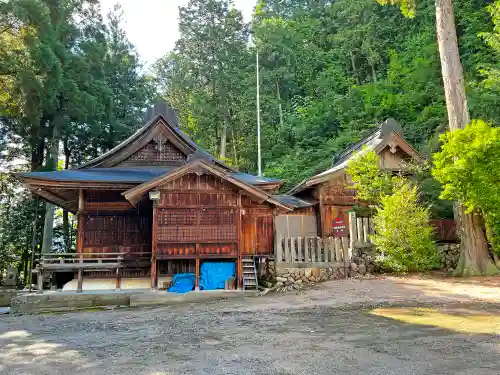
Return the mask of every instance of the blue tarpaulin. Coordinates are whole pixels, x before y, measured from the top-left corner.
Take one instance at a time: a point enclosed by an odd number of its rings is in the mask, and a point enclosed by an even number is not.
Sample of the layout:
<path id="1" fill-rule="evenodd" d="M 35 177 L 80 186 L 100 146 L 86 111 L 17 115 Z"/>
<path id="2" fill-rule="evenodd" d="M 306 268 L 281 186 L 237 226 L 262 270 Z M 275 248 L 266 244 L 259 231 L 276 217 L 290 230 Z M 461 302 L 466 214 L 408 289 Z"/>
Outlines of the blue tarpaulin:
<path id="1" fill-rule="evenodd" d="M 191 273 L 183 273 L 181 274 L 174 274 L 172 281 L 172 286 L 168 290 L 169 292 L 180 293 L 184 293 L 189 292 L 193 290 L 195 285 L 195 274 Z"/>
<path id="2" fill-rule="evenodd" d="M 206 290 L 225 289 L 225 281 L 230 278 L 235 276 L 235 262 L 205 262 L 201 265 L 200 274 L 200 280 L 199 285 L 201 290 Z"/>

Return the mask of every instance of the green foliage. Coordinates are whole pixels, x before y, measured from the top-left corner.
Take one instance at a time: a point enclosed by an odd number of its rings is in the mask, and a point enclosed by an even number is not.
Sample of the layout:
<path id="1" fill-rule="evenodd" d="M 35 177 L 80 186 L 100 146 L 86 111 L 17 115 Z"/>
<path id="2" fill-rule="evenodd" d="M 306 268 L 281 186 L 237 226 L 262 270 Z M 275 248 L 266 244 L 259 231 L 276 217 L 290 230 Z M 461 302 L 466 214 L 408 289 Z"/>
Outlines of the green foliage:
<path id="1" fill-rule="evenodd" d="M 400 7 L 401 11 L 406 17 L 410 18 L 414 18 L 416 15 L 416 0 L 378 0 L 376 1 L 382 5 L 397 5 Z"/>
<path id="2" fill-rule="evenodd" d="M 180 37 L 174 50 L 156 63 L 154 67 L 155 73 L 160 79 L 160 90 L 163 96 L 177 111 L 185 130 L 204 147 L 231 164 L 237 164 L 241 160 L 245 142 L 256 137 L 250 138 L 246 124 L 253 123 L 254 112 L 248 104 L 255 96 L 255 80 L 252 75 L 254 61 L 247 46 L 249 30 L 243 19 L 241 12 L 231 7 L 232 2 L 225 0 L 190 0 L 186 7 L 180 7 Z"/>
<path id="3" fill-rule="evenodd" d="M 216 154 L 220 151 L 223 124 L 227 124 L 227 160 L 244 171 L 255 172 L 257 168 L 255 52 L 259 50 L 263 165 L 265 174 L 286 179 L 284 190 L 331 166 L 331 157 L 373 130 L 375 126 L 389 117 L 395 117 L 404 127 L 405 137 L 418 148 L 423 148 L 447 123 L 439 56 L 436 43 L 434 2 L 430 0 L 419 1 L 417 13 L 414 1 L 401 1 L 398 5 L 415 18 L 407 19 L 397 7 L 381 6 L 374 0 L 305 1 L 286 0 L 259 0 L 251 22 L 252 44 L 247 43 L 248 29 L 240 24 L 238 12 L 230 10 L 232 2 L 224 0 L 192 0 L 183 10 L 180 39 L 175 49 L 154 66 L 162 94 L 180 113 L 181 125 L 188 134 Z M 494 25 L 485 8 L 488 2 L 468 0 L 454 3 L 464 67 L 469 87 L 469 104 L 473 116 L 500 121 L 500 111 L 494 103 L 500 96 L 500 92 L 491 82 L 494 75 L 484 85 L 485 75 L 478 69 L 496 68 L 491 48 L 480 34 L 494 32 Z M 225 69 L 211 69 L 220 65 Z M 229 97 L 229 106 L 224 100 Z"/>
<path id="4" fill-rule="evenodd" d="M 347 173 L 351 178 L 358 197 L 371 203 L 375 213 L 373 217 L 376 234 L 371 237 L 373 242 L 384 256 L 380 258 L 382 268 L 398 273 L 410 271 L 422 271 L 438 267 L 437 251 L 433 238 L 433 227 L 429 224 L 430 216 L 429 210 L 420 205 L 418 188 L 406 178 L 399 176 L 393 176 L 380 168 L 380 157 L 372 150 L 364 149 L 349 162 Z"/>
<path id="5" fill-rule="evenodd" d="M 498 183 L 500 176 L 498 165 L 500 164 L 500 129 L 480 120 L 474 120 L 465 128 L 446 133 L 441 136 L 442 147 L 440 152 L 434 153 L 434 164 L 433 175 L 443 186 L 442 197 L 459 201 L 465 205 L 470 213 L 476 209 L 482 212 L 488 226 L 492 232 L 489 240 L 495 245 L 495 251 L 499 252 L 498 242 L 500 238 L 500 187 Z"/>
<path id="6" fill-rule="evenodd" d="M 0 171 L 61 169 L 75 166 L 110 149 L 141 126 L 143 110 L 154 97 L 154 87 L 149 76 L 142 72 L 138 55 L 121 28 L 121 11 L 116 7 L 105 22 L 102 18 L 99 2 L 92 0 L 59 1 L 45 0 L 7 0 L 0 3 Z M 0 251 L 7 255 L 0 260 L 0 273 L 7 261 L 26 266 L 32 237 L 33 199 L 14 181 L 2 175 L 0 203 Z M 54 249 L 62 248 L 62 236 L 66 239 L 65 248 L 71 249 L 71 228 L 64 212 L 62 230 L 59 218 L 54 231 Z M 61 161 L 57 151 L 62 142 L 65 161 Z M 22 166 L 18 166 L 19 161 L 25 162 Z M 41 242 L 42 234 L 36 237 Z"/>
<path id="7" fill-rule="evenodd" d="M 381 252 L 387 256 L 386 265 L 398 266 L 396 271 L 423 271 L 439 267 L 439 261 L 436 246 L 433 240 L 433 229 L 429 222 L 430 218 L 429 211 L 420 205 L 417 187 L 412 185 L 409 181 L 403 178 L 398 178 L 395 183 L 394 190 L 391 195 L 382 195 L 380 205 L 374 218 L 375 233 L 372 237 L 373 242 Z"/>
<path id="8" fill-rule="evenodd" d="M 35 214 L 35 200 L 26 192 L 20 189 L 19 183 L 11 176 L 5 173 L 0 173 L 0 271 L 4 270 L 8 265 L 15 264 L 23 264 L 22 260 L 27 260 L 31 244 L 33 227 L 32 224 Z M 40 212 L 39 220 L 42 217 Z"/>
<path id="9" fill-rule="evenodd" d="M 349 163 L 346 172 L 352 179 L 353 186 L 359 199 L 374 203 L 379 202 L 382 196 L 389 195 L 391 194 L 393 186 L 393 182 L 390 174 L 380 168 L 380 158 L 374 151 L 365 148 L 354 157 Z"/>

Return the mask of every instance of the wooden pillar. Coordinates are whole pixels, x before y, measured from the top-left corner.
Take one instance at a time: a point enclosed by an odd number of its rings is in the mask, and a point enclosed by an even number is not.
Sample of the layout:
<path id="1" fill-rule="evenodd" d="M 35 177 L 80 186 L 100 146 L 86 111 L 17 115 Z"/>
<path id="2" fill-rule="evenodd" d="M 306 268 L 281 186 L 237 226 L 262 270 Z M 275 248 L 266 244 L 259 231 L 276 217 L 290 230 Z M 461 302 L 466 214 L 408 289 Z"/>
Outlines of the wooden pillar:
<path id="1" fill-rule="evenodd" d="M 84 241 L 84 227 L 85 223 L 84 206 L 84 194 L 82 189 L 79 190 L 78 207 L 77 218 L 78 222 L 77 229 L 77 234 L 76 249 L 79 254 L 83 253 Z"/>
<path id="2" fill-rule="evenodd" d="M 78 216 L 77 239 L 77 254 L 79 254 L 79 263 L 83 263 L 83 256 L 84 234 L 84 224 L 85 218 L 83 214 L 84 213 L 79 213 Z M 78 272 L 78 281 L 77 292 L 82 292 L 83 282 L 83 269 L 79 267 Z"/>
<path id="3" fill-rule="evenodd" d="M 195 273 L 195 291 L 199 291 L 199 284 L 200 266 L 200 260 L 198 256 L 197 256 L 196 260 Z"/>
<path id="4" fill-rule="evenodd" d="M 325 209 L 324 200 L 323 185 L 321 184 L 317 186 L 317 192 L 319 203 L 319 233 L 320 231 L 319 236 L 322 237 L 325 235 Z"/>
<path id="5" fill-rule="evenodd" d="M 152 234 L 152 245 L 151 268 L 151 287 L 153 290 L 157 290 L 158 286 L 157 263 L 157 241 L 158 235 L 157 208 L 158 210 L 157 204 L 157 200 L 153 201 Z"/>
<path id="6" fill-rule="evenodd" d="M 78 206 L 78 210 L 77 214 L 78 218 L 77 235 L 77 254 L 79 254 L 79 260 L 80 266 L 83 264 L 84 238 L 85 222 L 84 207 L 85 209 L 84 200 L 84 193 L 83 189 L 79 189 Z M 79 267 L 77 277 L 77 293 L 81 293 L 83 290 L 83 268 Z"/>
<path id="7" fill-rule="evenodd" d="M 115 285 L 116 290 L 120 290 L 121 288 L 121 270 L 118 266 L 116 269 L 116 287 Z"/>
<path id="8" fill-rule="evenodd" d="M 237 200 L 237 213 L 236 217 L 237 221 L 237 266 L 236 270 L 237 282 L 237 289 L 240 290 L 242 289 L 243 281 L 242 257 L 243 256 L 242 239 L 242 232 L 243 228 L 242 223 L 242 192 L 243 191 L 239 190 Z"/>

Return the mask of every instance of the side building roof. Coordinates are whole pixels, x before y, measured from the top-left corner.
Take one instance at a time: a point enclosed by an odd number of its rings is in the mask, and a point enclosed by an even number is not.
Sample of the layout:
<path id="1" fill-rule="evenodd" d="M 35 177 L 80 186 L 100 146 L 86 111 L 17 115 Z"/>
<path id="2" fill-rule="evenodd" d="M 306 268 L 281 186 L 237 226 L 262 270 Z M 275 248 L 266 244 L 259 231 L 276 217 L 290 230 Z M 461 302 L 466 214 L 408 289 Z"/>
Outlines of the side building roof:
<path id="1" fill-rule="evenodd" d="M 346 168 L 356 154 L 364 149 L 379 152 L 384 148 L 389 145 L 391 139 L 394 139 L 398 146 L 411 157 L 415 160 L 420 162 L 424 159 L 403 137 L 404 133 L 402 128 L 396 120 L 390 118 L 385 121 L 374 131 L 336 156 L 335 160 L 331 168 L 312 177 L 303 181 L 288 192 L 288 194 L 296 194 L 310 187 L 314 186 L 327 180 L 334 174 Z"/>

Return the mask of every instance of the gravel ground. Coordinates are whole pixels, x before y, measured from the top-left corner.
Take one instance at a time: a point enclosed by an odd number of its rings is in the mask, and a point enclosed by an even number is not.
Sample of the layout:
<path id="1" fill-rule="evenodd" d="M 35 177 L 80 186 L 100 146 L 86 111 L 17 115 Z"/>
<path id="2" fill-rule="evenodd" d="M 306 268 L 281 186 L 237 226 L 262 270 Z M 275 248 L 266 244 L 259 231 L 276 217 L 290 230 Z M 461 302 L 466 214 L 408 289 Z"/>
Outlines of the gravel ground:
<path id="1" fill-rule="evenodd" d="M 488 334 L 461 333 L 432 326 L 411 324 L 370 314 L 368 307 L 379 304 L 416 305 L 425 304 L 449 311 L 487 314 L 500 317 L 500 279 L 491 278 L 464 282 L 413 278 L 407 279 L 390 279 L 334 281 L 297 294 L 273 294 L 258 298 L 148 309 L 83 312 L 59 315 L 19 316 L 0 316 L 0 374 L 73 375 L 82 374 L 133 375 L 224 374 L 329 374 L 384 374 L 499 374 L 500 328 Z"/>

